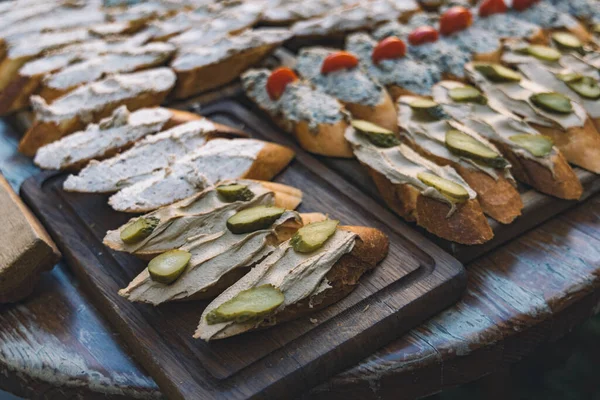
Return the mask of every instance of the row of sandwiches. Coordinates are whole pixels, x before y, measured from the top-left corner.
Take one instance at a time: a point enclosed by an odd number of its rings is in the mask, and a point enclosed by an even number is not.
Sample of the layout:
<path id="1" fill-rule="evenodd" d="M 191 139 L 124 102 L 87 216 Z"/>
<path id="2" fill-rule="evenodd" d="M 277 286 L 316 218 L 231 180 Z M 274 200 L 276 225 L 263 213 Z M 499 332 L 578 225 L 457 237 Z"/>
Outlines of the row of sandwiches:
<path id="1" fill-rule="evenodd" d="M 501 0 L 485 0 L 476 7 L 455 6 L 443 8 L 441 13 L 415 13 L 404 23 L 393 21 L 379 26 L 370 33 L 358 32 L 346 36 L 344 50 L 321 47 L 307 47 L 300 50 L 293 69 L 282 67 L 275 70 L 251 69 L 242 74 L 242 82 L 247 96 L 280 126 L 295 137 L 301 146 L 312 153 L 333 157 L 356 158 L 366 168 L 386 203 L 400 216 L 447 240 L 467 245 L 480 244 L 493 239 L 493 233 L 486 216 L 507 225 L 521 215 L 523 204 L 517 188 L 517 181 L 529 185 L 542 192 L 562 199 L 575 200 L 581 197 L 584 189 L 569 163 L 600 174 L 600 76 L 597 47 L 586 20 L 577 18 L 580 14 L 559 7 L 551 1 L 514 1 L 511 9 Z"/>

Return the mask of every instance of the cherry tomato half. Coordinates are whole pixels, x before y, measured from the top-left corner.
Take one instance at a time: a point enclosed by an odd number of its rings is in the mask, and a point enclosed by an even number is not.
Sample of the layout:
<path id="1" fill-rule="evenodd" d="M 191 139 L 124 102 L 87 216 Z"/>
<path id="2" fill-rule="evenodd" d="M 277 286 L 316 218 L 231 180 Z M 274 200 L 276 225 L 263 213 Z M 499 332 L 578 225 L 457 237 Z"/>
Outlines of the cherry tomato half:
<path id="1" fill-rule="evenodd" d="M 298 80 L 298 77 L 294 71 L 289 68 L 285 67 L 281 67 L 274 70 L 270 75 L 267 81 L 266 85 L 266 89 L 269 96 L 272 100 L 276 100 L 280 98 L 288 84 L 297 80 Z"/>
<path id="2" fill-rule="evenodd" d="M 421 26 L 412 31 L 408 37 L 408 40 L 410 44 L 415 46 L 437 41 L 439 37 L 438 31 L 432 27 L 428 26 Z"/>
<path id="3" fill-rule="evenodd" d="M 324 74 L 343 69 L 348 69 L 353 68 L 357 66 L 359 62 L 358 58 L 354 54 L 344 51 L 340 51 L 331 54 L 324 59 L 321 69 L 321 73 Z"/>
<path id="4" fill-rule="evenodd" d="M 378 64 L 381 60 L 388 59 L 400 58 L 406 55 L 406 45 L 404 41 L 394 36 L 391 36 L 380 41 L 374 49 L 372 53 L 372 60 L 374 64 Z"/>
<path id="5" fill-rule="evenodd" d="M 449 35 L 456 32 L 461 31 L 467 28 L 472 25 L 473 19 L 472 14 L 470 10 L 464 7 L 456 6 L 451 8 L 444 12 L 440 19 L 440 33 L 444 35 Z"/>
<path id="6" fill-rule="evenodd" d="M 484 0 L 481 4 L 479 8 L 479 16 L 484 17 L 494 14 L 500 13 L 504 13 L 508 10 L 504 0 Z"/>
<path id="7" fill-rule="evenodd" d="M 534 4 L 539 2 L 539 0 L 513 0 L 512 7 L 514 9 L 518 11 L 522 11 L 527 9 L 533 5 Z"/>

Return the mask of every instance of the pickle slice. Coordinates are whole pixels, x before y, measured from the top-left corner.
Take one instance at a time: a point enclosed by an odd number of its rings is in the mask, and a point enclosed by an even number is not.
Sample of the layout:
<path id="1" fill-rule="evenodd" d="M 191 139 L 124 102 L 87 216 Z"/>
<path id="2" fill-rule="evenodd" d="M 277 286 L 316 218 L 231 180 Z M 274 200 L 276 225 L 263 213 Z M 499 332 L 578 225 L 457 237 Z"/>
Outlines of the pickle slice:
<path id="1" fill-rule="evenodd" d="M 526 48 L 528 54 L 538 59 L 545 61 L 552 61 L 550 62 L 558 61 L 561 57 L 561 53 L 555 49 L 547 46 L 537 45 L 531 45 Z"/>
<path id="2" fill-rule="evenodd" d="M 508 138 L 518 146 L 526 150 L 536 157 L 544 157 L 552 152 L 553 142 L 550 138 L 542 135 L 520 134 L 518 135 L 513 135 Z"/>
<path id="3" fill-rule="evenodd" d="M 494 168 L 504 168 L 509 164 L 498 152 L 482 143 L 470 136 L 458 130 L 451 129 L 447 132 L 445 138 L 445 143 L 449 150 L 455 154 L 479 161 Z"/>
<path id="4" fill-rule="evenodd" d="M 457 102 L 470 102 L 482 104 L 487 104 L 487 100 L 485 96 L 477 89 L 471 86 L 464 86 L 462 87 L 456 87 L 449 90 L 449 95 L 451 99 Z"/>
<path id="5" fill-rule="evenodd" d="M 418 117 L 428 119 L 432 118 L 438 120 L 444 118 L 445 114 L 442 108 L 439 104 L 432 100 L 424 98 L 420 98 L 411 102 L 409 105 L 413 111 Z"/>
<path id="6" fill-rule="evenodd" d="M 379 126 L 370 122 L 362 120 L 352 120 L 352 125 L 355 129 L 361 133 L 366 136 L 369 141 L 378 147 L 382 147 L 387 148 L 391 147 L 396 146 L 400 143 L 398 139 L 393 132 Z"/>
<path id="7" fill-rule="evenodd" d="M 296 252 L 303 253 L 307 253 L 312 252 L 320 248 L 335 232 L 339 221 L 327 219 L 323 221 L 309 224 L 299 229 L 290 241 L 290 243 Z"/>
<path id="8" fill-rule="evenodd" d="M 222 200 L 226 202 L 245 201 L 249 201 L 254 197 L 254 193 L 245 185 L 239 184 L 231 184 L 227 185 L 221 185 L 216 188 L 217 191 Z"/>
<path id="9" fill-rule="evenodd" d="M 561 94 L 554 92 L 549 92 L 545 93 L 541 93 L 532 95 L 530 99 L 534 105 L 546 111 L 554 113 L 567 114 L 571 113 L 573 110 L 571 101 L 565 96 Z"/>
<path id="10" fill-rule="evenodd" d="M 582 42 L 575 36 L 569 33 L 565 32 L 554 32 L 551 37 L 554 43 L 560 48 L 568 50 L 573 50 L 578 51 L 582 50 L 583 46 Z"/>
<path id="11" fill-rule="evenodd" d="M 269 284 L 264 285 L 252 288 L 242 291 L 235 296 L 207 314 L 206 317 L 207 324 L 211 325 L 219 323 L 230 322 L 240 323 L 266 316 L 273 311 L 283 303 L 285 298 L 281 290 Z"/>
<path id="12" fill-rule="evenodd" d="M 451 181 L 426 172 L 421 172 L 417 174 L 417 178 L 426 185 L 436 189 L 446 197 L 453 202 L 463 202 L 469 200 L 469 194 L 464 187 Z"/>
<path id="13" fill-rule="evenodd" d="M 148 265 L 148 269 L 150 276 L 153 281 L 168 285 L 175 281 L 184 271 L 191 257 L 191 253 L 183 250 L 171 250 L 157 256 L 150 261 Z"/>
<path id="14" fill-rule="evenodd" d="M 568 82 L 565 82 L 571 89 L 581 96 L 587 99 L 596 100 L 600 98 L 600 87 L 595 79 L 591 77 L 584 76 L 580 79 Z"/>
<path id="15" fill-rule="evenodd" d="M 476 70 L 482 74 L 488 79 L 494 82 L 519 82 L 521 79 L 521 75 L 517 72 L 513 70 L 503 66 L 499 64 L 491 64 L 479 63 L 474 65 L 475 70 Z"/>
<path id="16" fill-rule="evenodd" d="M 158 218 L 152 217 L 141 217 L 129 224 L 120 232 L 120 237 L 123 242 L 127 244 L 132 244 L 137 243 L 148 237 L 154 230 L 160 221 Z"/>
<path id="17" fill-rule="evenodd" d="M 247 233 L 267 228 L 271 226 L 285 211 L 285 209 L 269 206 L 257 206 L 239 211 L 227 220 L 227 227 L 233 234 L 240 234 Z"/>
<path id="18" fill-rule="evenodd" d="M 584 76 L 578 73 L 568 73 L 562 74 L 558 73 L 560 74 L 556 74 L 556 77 L 562 81 L 566 83 L 570 83 L 575 82 L 582 80 Z"/>

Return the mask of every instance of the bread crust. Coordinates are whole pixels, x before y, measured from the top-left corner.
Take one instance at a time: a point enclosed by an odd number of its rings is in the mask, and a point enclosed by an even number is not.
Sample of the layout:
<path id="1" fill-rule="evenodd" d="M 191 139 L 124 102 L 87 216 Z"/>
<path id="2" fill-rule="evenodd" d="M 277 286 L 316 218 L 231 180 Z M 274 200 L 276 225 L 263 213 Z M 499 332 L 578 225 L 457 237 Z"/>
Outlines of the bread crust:
<path id="1" fill-rule="evenodd" d="M 279 42 L 275 44 L 268 44 L 247 50 L 215 63 L 188 70 L 178 70 L 174 68 L 177 78 L 175 86 L 170 96 L 175 99 L 184 99 L 221 86 L 226 84 L 238 78 L 244 71 L 258 63 L 279 46 Z"/>
<path id="2" fill-rule="evenodd" d="M 560 149 L 566 159 L 571 163 L 597 174 L 600 173 L 600 135 L 596 129 L 592 120 L 588 118 L 583 127 L 577 127 L 569 128 L 566 132 L 558 128 L 548 127 L 532 123 L 530 125 L 542 134 L 551 138 L 556 146 Z"/>
<path id="3" fill-rule="evenodd" d="M 266 181 L 270 181 L 288 165 L 296 155 L 290 148 L 277 144 L 266 141 L 263 147 L 258 154 L 254 162 L 241 178 L 242 179 L 252 179 Z"/>
<path id="4" fill-rule="evenodd" d="M 31 76 L 23 76 L 19 74 L 7 84 L 4 90 L 0 91 L 0 116 L 4 116 L 25 108 L 29 107 L 29 96 L 37 91 L 40 85 L 44 75 L 40 74 Z"/>
<path id="5" fill-rule="evenodd" d="M 480 205 L 475 199 L 456 205 L 456 210 L 449 218 L 450 207 L 446 204 L 434 199 L 421 195 L 418 189 L 408 184 L 394 184 L 383 175 L 369 167 L 366 167 L 384 200 L 389 207 L 400 216 L 409 221 L 414 221 L 428 231 L 447 240 L 468 245 L 481 244 L 493 238 L 493 233 L 484 215 Z"/>
<path id="6" fill-rule="evenodd" d="M 343 102 L 345 107 L 355 119 L 365 120 L 371 122 L 395 133 L 399 132 L 395 105 L 387 91 L 385 90 L 381 100 L 377 105 L 372 106 L 356 103 Z"/>
<path id="7" fill-rule="evenodd" d="M 272 191 L 275 195 L 275 201 L 274 206 L 278 207 L 282 207 L 289 210 L 295 210 L 299 206 L 302 201 L 303 195 L 301 190 L 294 187 L 278 183 L 266 181 L 260 181 L 259 183 L 264 187 Z M 319 213 L 315 213 L 315 214 L 323 215 Z"/>
<path id="8" fill-rule="evenodd" d="M 141 108 L 157 106 L 163 102 L 169 91 L 152 92 L 144 93 L 136 97 L 106 104 L 102 110 L 95 112 L 91 114 L 91 121 L 84 121 L 79 115 L 73 118 L 61 120 L 60 122 L 48 121 L 34 121 L 33 125 L 25 134 L 19 144 L 19 151 L 29 157 L 33 157 L 39 148 L 74 132 L 84 129 L 88 122 L 98 122 L 103 118 L 110 116 L 115 109 L 124 104 L 130 112 Z"/>

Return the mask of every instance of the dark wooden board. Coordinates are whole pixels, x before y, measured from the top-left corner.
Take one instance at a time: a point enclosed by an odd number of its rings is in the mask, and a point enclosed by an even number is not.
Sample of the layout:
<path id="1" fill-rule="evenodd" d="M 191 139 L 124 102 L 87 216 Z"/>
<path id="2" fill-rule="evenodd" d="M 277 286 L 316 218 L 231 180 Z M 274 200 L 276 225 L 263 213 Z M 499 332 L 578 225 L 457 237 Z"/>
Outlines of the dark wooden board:
<path id="1" fill-rule="evenodd" d="M 494 233 L 494 238 L 485 244 L 472 246 L 462 245 L 444 240 L 429 233 L 415 224 L 411 224 L 431 240 L 465 264 L 488 252 L 515 237 L 531 229 L 554 216 L 585 200 L 592 195 L 600 191 L 600 179 L 597 175 L 579 168 L 574 169 L 584 187 L 584 192 L 580 201 L 572 201 L 564 200 L 543 194 L 528 186 L 519 183 L 519 190 L 524 206 L 521 216 L 509 225 L 503 225 L 488 217 L 489 223 Z M 377 200 L 380 204 L 385 205 L 372 180 L 357 160 L 315 156 L 325 165 L 336 172 L 365 193 Z M 252 104 L 250 100 L 244 97 L 240 101 L 253 113 L 257 114 L 257 118 L 268 119 L 267 115 Z M 270 141 L 280 142 L 286 134 L 271 124 L 269 132 L 279 132 L 280 137 L 269 137 Z"/>
<path id="2" fill-rule="evenodd" d="M 130 303 L 116 295 L 118 289 L 124 287 L 143 267 L 144 263 L 126 254 L 111 252 L 101 242 L 106 229 L 115 229 L 130 217 L 113 211 L 106 204 L 107 196 L 66 193 L 60 188 L 65 175 L 44 174 L 27 180 L 22 187 L 22 196 L 44 223 L 62 251 L 70 266 L 89 292 L 99 308 L 117 328 L 142 366 L 153 376 L 165 394 L 171 398 L 205 399 L 210 398 L 288 397 L 292 393 L 299 394 L 344 368 L 348 367 L 457 300 L 465 287 L 465 273 L 459 262 L 404 223 L 372 199 L 292 143 L 281 140 L 281 135 L 237 103 L 229 101 L 202 108 L 203 114 L 214 120 L 243 128 L 258 138 L 285 142 L 297 151 L 297 159 L 275 180 L 302 189 L 305 197 L 299 211 L 320 211 L 340 219 L 344 224 L 374 226 L 384 231 L 390 238 L 390 254 L 374 272 L 364 276 L 356 290 L 342 301 L 311 316 L 266 330 L 208 344 L 191 337 L 206 302 L 168 304 L 157 307 Z"/>

